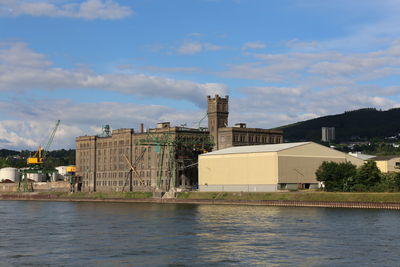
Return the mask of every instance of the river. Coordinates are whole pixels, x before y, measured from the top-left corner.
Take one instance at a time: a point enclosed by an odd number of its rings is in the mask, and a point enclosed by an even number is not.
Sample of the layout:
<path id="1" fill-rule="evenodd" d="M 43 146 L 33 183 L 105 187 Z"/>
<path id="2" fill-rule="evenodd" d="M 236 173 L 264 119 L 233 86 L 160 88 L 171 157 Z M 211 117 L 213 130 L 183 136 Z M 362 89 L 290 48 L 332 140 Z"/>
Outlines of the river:
<path id="1" fill-rule="evenodd" d="M 400 266 L 400 212 L 385 210 L 275 207 L 256 206 L 167 204 L 115 203 L 17 201 L 0 201 L 0 266 Z"/>

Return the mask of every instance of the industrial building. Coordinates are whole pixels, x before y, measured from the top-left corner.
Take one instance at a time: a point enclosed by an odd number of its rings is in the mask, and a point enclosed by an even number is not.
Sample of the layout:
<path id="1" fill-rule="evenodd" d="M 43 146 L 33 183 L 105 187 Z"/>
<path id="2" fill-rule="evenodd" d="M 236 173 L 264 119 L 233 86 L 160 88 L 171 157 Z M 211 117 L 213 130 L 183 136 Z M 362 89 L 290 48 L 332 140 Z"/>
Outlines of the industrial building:
<path id="1" fill-rule="evenodd" d="M 208 117 L 208 129 L 214 143 L 214 147 L 213 150 L 217 150 L 234 146 L 258 145 L 263 144 L 268 144 L 283 143 L 283 132 L 280 130 L 275 130 L 256 128 L 247 128 L 245 123 L 237 123 L 232 127 L 228 127 L 228 103 L 229 97 L 227 96 L 224 98 L 216 94 L 214 98 L 207 96 L 208 105 L 208 109 L 207 113 Z"/>
<path id="2" fill-rule="evenodd" d="M 311 142 L 302 142 L 298 143 L 289 143 L 265 145 L 234 147 L 228 148 L 203 154 L 199 156 L 199 191 L 206 191 L 257 192 L 271 192 L 288 189 L 310 188 L 318 188 L 318 182 L 315 176 L 315 172 L 324 161 L 343 162 L 349 161 L 358 166 L 362 165 L 364 161 L 360 159 L 324 146 Z"/>
<path id="3" fill-rule="evenodd" d="M 281 143 L 283 140 L 282 131 L 253 128 L 246 128 L 245 123 L 238 124 L 233 127 L 228 127 L 228 96 L 222 97 L 217 95 L 213 97 L 207 96 L 208 104 L 208 128 L 194 128 L 171 126 L 169 122 L 158 123 L 156 128 L 145 130 L 142 123 L 139 133 L 130 128 L 110 131 L 108 127 L 104 129 L 103 134 L 96 136 L 82 136 L 76 138 L 76 174 L 82 177 L 83 182 L 82 191 L 152 191 L 156 189 L 164 191 L 177 187 L 188 188 L 198 183 L 198 176 L 197 163 L 199 154 L 209 151 L 227 147 L 255 144 Z"/>
<path id="4" fill-rule="evenodd" d="M 379 156 L 372 158 L 376 163 L 381 172 L 385 173 L 396 172 L 400 172 L 400 157 L 397 155 L 393 155 L 395 156 Z"/>
<path id="5" fill-rule="evenodd" d="M 167 192 L 172 182 L 174 186 L 186 186 L 194 183 L 197 179 L 196 166 L 198 154 L 205 150 L 211 150 L 212 144 L 207 131 L 182 127 L 171 127 L 169 123 L 159 123 L 156 127 L 145 132 L 142 125 L 140 133 L 135 133 L 133 129 L 123 129 L 113 130 L 109 136 L 84 136 L 76 138 L 76 158 L 77 174 L 83 178 L 83 191 L 151 191 L 154 187 Z"/>
<path id="6" fill-rule="evenodd" d="M 359 152 L 349 152 L 349 154 L 365 161 L 372 160 L 376 162 L 377 166 L 382 173 L 400 172 L 400 157 L 399 155 L 379 156 L 378 156 L 363 154 Z"/>

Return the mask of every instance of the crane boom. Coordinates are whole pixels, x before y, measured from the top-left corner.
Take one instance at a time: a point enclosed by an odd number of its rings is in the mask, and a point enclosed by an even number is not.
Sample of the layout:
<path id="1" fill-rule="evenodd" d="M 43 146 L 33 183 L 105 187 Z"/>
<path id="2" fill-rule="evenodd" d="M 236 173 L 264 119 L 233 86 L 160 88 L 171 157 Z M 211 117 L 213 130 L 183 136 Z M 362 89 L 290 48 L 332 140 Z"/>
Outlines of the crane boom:
<path id="1" fill-rule="evenodd" d="M 54 128 L 51 134 L 47 144 L 44 150 L 43 157 L 44 159 L 54 139 L 55 135 L 60 123 L 60 120 L 58 120 L 55 127 Z"/>
<path id="2" fill-rule="evenodd" d="M 58 120 L 51 134 L 50 135 L 48 142 L 45 148 L 43 149 L 40 145 L 37 151 L 33 157 L 29 157 L 27 160 L 27 164 L 35 164 L 35 165 L 39 164 L 43 164 L 44 160 L 49 149 L 54 139 L 54 137 L 59 126 L 60 122 L 60 120 Z"/>

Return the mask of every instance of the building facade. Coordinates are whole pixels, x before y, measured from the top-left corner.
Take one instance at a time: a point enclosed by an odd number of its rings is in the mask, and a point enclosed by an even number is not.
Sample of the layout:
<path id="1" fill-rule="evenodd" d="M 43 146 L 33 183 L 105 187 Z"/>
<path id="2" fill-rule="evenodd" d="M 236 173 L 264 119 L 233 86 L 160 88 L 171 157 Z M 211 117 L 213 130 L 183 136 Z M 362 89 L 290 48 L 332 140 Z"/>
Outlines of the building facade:
<path id="1" fill-rule="evenodd" d="M 400 157 L 397 155 L 393 155 L 391 156 L 379 156 L 372 158 L 376 163 L 381 172 L 386 173 L 400 172 Z"/>
<path id="2" fill-rule="evenodd" d="M 275 130 L 256 128 L 247 128 L 245 123 L 237 123 L 232 127 L 228 127 L 228 118 L 229 112 L 228 105 L 229 97 L 220 97 L 219 95 L 215 95 L 215 97 L 207 96 L 208 108 L 207 112 L 208 116 L 208 128 L 214 144 L 214 150 L 218 150 L 234 146 L 245 146 L 249 145 L 272 144 L 283 143 L 283 132 L 280 130 Z"/>
<path id="3" fill-rule="evenodd" d="M 228 96 L 222 98 L 217 95 L 213 98 L 208 95 L 208 129 L 201 128 L 197 129 L 184 127 L 171 127 L 169 122 L 159 123 L 156 128 L 145 131 L 142 123 L 139 132 L 135 132 L 134 129 L 128 128 L 110 131 L 109 127 L 103 128 L 103 134 L 96 136 L 82 136 L 76 138 L 76 174 L 82 177 L 82 191 L 96 192 L 117 191 L 151 191 L 155 189 L 165 191 L 177 187 L 189 188 L 198 184 L 198 172 L 197 163 L 199 154 L 213 150 L 234 146 L 282 143 L 282 131 L 253 128 L 246 128 L 245 124 L 241 123 L 228 128 Z"/>
<path id="4" fill-rule="evenodd" d="M 364 165 L 364 161 L 345 153 L 311 142 L 302 142 L 298 143 L 290 143 L 263 145 L 232 147 L 199 155 L 199 191 L 208 191 L 253 192 L 273 192 L 281 190 L 302 189 L 309 189 L 318 188 L 319 184 L 316 178 L 315 172 L 324 161 L 341 162 L 350 162 L 358 166 Z"/>
<path id="5" fill-rule="evenodd" d="M 170 123 L 159 123 L 157 128 L 144 132 L 135 133 L 133 129 L 123 129 L 113 130 L 111 135 L 106 137 L 94 136 L 81 136 L 76 139 L 76 155 L 77 175 L 81 176 L 83 181 L 82 190 L 92 192 L 99 191 L 103 192 L 110 191 L 151 191 L 156 188 L 166 192 L 172 187 L 189 187 L 197 183 L 197 155 L 211 149 L 212 145 L 208 131 L 179 127 L 170 127 Z"/>

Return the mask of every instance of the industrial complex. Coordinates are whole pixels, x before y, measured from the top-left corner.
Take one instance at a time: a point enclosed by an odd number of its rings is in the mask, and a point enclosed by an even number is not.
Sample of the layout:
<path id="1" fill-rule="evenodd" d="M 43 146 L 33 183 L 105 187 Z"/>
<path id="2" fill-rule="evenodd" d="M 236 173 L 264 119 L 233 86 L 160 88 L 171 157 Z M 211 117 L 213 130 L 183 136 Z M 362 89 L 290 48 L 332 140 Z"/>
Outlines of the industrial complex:
<path id="1" fill-rule="evenodd" d="M 255 128 L 248 128 L 245 123 L 236 123 L 230 128 L 228 124 L 229 110 L 229 96 L 222 97 L 217 95 L 207 97 L 208 128 L 191 128 L 180 126 L 172 126 L 170 122 L 160 122 L 153 128 L 146 129 L 142 123 L 137 131 L 131 128 L 111 130 L 107 124 L 100 135 L 76 137 L 76 166 L 61 166 L 54 169 L 46 169 L 44 161 L 60 122 L 56 123 L 45 148 L 40 147 L 34 156 L 27 158 L 28 167 L 20 169 L 12 168 L 0 168 L 0 182 L 18 183 L 15 187 L 17 191 L 33 191 L 33 182 L 38 189 L 39 183 L 64 181 L 65 185 L 41 185 L 44 190 L 57 190 L 61 187 L 71 192 L 79 191 L 90 192 L 174 192 L 178 190 L 192 190 L 222 192 L 272 192 L 285 190 L 316 189 L 323 185 L 316 180 L 315 172 L 324 161 L 337 162 L 350 162 L 359 167 L 369 160 L 374 160 L 382 173 L 398 172 L 400 168 L 400 157 L 396 156 L 377 157 L 358 153 L 345 153 L 311 142 L 283 143 L 283 132 L 279 130 Z M 322 132 L 323 139 L 334 139 L 334 128 L 323 127 Z"/>
<path id="2" fill-rule="evenodd" d="M 171 126 L 169 122 L 158 123 L 156 127 L 145 130 L 142 123 L 138 132 L 133 129 L 119 129 L 111 131 L 104 131 L 103 135 L 76 137 L 76 159 L 77 175 L 81 176 L 83 180 L 82 191 L 96 191 L 100 192 L 111 191 L 152 191 L 157 190 L 168 191 L 177 187 L 184 188 L 191 188 L 198 185 L 198 155 L 207 152 L 224 148 L 238 146 L 283 143 L 283 131 L 252 128 L 247 128 L 245 123 L 239 123 L 232 127 L 228 127 L 228 96 L 222 97 L 215 95 L 215 97 L 207 96 L 208 108 L 207 112 L 208 120 L 208 128 L 191 128 L 176 126 Z"/>

